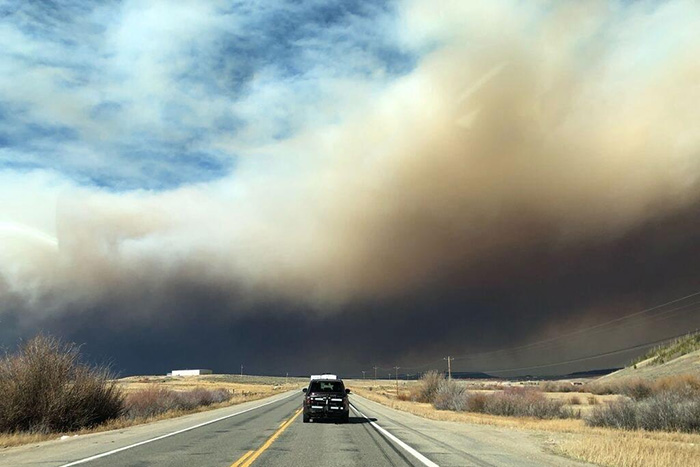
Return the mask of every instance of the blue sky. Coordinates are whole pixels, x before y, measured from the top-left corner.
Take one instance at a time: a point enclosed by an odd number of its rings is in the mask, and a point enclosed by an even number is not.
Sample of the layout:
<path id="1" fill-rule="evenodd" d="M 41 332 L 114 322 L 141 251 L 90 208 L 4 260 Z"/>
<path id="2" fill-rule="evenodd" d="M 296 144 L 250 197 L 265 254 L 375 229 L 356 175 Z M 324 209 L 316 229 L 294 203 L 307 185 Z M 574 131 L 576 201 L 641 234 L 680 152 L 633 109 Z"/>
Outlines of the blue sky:
<path id="1" fill-rule="evenodd" d="M 148 2 L 141 1 L 3 2 L 0 7 L 0 71 L 0 169 L 21 170 L 49 169 L 81 183 L 115 190 L 172 188 L 184 184 L 220 178 L 235 169 L 237 159 L 272 141 L 288 138 L 306 126 L 341 118 L 322 103 L 341 102 L 348 97 L 336 84 L 348 81 L 377 90 L 395 77 L 411 72 L 417 56 L 396 41 L 394 5 L 386 1 Z M 235 149 L 223 147 L 222 141 L 236 141 Z"/>

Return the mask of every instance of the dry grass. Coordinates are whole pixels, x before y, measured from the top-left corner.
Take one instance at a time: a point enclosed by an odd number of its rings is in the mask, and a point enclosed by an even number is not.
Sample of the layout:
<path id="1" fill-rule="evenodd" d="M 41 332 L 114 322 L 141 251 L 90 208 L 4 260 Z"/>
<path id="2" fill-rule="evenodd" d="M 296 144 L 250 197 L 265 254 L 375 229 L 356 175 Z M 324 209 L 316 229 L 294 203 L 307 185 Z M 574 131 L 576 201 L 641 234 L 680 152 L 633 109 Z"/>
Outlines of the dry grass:
<path id="1" fill-rule="evenodd" d="M 265 393 L 302 387 L 302 385 L 296 382 L 285 385 L 284 383 L 278 384 L 272 382 L 268 383 L 261 382 L 260 379 L 251 379 L 251 383 L 244 379 L 240 382 L 234 382 L 225 377 L 228 375 L 204 375 L 202 376 L 180 377 L 143 376 L 122 378 L 118 382 L 123 391 L 127 394 L 149 388 L 155 384 L 159 387 L 176 391 L 187 391 L 196 388 L 202 388 L 210 390 L 226 389 L 235 393 L 255 394 L 261 392 Z"/>
<path id="2" fill-rule="evenodd" d="M 694 434 L 638 431 L 627 431 L 604 428 L 587 427 L 583 421 L 578 419 L 565 419 L 543 420 L 526 417 L 507 417 L 465 412 L 459 412 L 436 410 L 431 404 L 396 400 L 390 385 L 382 386 L 357 383 L 349 385 L 354 392 L 361 396 L 390 407 L 430 419 L 545 432 L 556 443 L 555 450 L 569 457 L 608 466 L 639 467 L 700 467 L 700 435 Z"/>
<path id="3" fill-rule="evenodd" d="M 603 433 L 593 432 L 572 436 L 560 443 L 559 449 L 572 458 L 607 466 L 642 467 L 696 467 L 700 465 L 700 453 L 697 436 L 684 439 L 683 435 L 678 435 L 667 433 L 655 433 L 659 435 L 667 435 L 661 439 L 651 433 L 616 431 L 612 433 L 607 432 Z"/>
<path id="4" fill-rule="evenodd" d="M 54 434 L 28 433 L 0 433 L 0 449 L 41 442 L 57 438 L 58 436 Z"/>

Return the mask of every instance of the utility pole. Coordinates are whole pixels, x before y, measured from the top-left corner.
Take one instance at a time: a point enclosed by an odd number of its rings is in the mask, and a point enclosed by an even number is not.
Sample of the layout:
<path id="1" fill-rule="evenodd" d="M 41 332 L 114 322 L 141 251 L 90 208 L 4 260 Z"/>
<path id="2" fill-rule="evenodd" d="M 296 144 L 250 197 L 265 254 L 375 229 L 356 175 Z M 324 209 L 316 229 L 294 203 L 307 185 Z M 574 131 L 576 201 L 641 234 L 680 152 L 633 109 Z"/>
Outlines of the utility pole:
<path id="1" fill-rule="evenodd" d="M 451 361 L 454 360 L 454 357 L 447 356 L 442 360 L 446 360 L 448 365 L 448 380 L 451 380 Z"/>
<path id="2" fill-rule="evenodd" d="M 288 383 L 288 371 L 286 374 L 285 381 L 285 385 L 289 384 Z"/>
<path id="3" fill-rule="evenodd" d="M 243 375 L 243 370 L 244 366 L 242 363 L 241 366 L 240 372 L 241 378 Z"/>
<path id="4" fill-rule="evenodd" d="M 399 395 L 398 376 L 398 369 L 401 367 L 397 366 L 396 366 L 394 367 L 395 371 L 396 388 L 396 392 L 397 398 L 397 400 Z"/>
<path id="5" fill-rule="evenodd" d="M 363 380 L 365 380 L 365 375 L 366 371 L 363 370 L 362 372 L 363 376 Z"/>
<path id="6" fill-rule="evenodd" d="M 377 378 L 377 371 L 378 367 L 376 366 L 373 367 L 374 371 L 374 379 L 376 382 Z"/>

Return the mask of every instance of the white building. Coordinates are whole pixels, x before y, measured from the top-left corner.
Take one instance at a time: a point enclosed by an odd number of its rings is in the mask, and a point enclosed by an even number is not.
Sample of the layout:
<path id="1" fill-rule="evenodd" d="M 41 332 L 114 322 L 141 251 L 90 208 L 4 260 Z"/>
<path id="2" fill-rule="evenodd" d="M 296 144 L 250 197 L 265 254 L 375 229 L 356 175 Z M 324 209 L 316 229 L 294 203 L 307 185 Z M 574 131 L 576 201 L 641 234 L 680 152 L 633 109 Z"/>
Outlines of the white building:
<path id="1" fill-rule="evenodd" d="M 167 376 L 193 376 L 213 374 L 212 370 L 208 369 L 187 369 L 183 370 L 174 370 Z"/>

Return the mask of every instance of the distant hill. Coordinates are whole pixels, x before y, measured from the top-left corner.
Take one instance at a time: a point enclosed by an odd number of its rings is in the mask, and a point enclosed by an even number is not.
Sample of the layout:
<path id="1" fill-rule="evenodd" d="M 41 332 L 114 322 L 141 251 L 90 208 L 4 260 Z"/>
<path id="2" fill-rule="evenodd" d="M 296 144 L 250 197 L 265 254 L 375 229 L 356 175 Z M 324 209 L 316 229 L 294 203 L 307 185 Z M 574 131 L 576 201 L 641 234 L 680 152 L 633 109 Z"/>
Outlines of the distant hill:
<path id="1" fill-rule="evenodd" d="M 480 372 L 452 372 L 452 377 L 455 379 L 494 379 L 498 377 Z"/>
<path id="2" fill-rule="evenodd" d="M 692 374 L 700 376 L 700 333 L 693 333 L 652 349 L 625 368 L 602 377 L 600 381 L 609 381 L 630 378 L 655 379 L 682 374 Z"/>
<path id="3" fill-rule="evenodd" d="M 586 371 L 575 372 L 562 376 L 556 378 L 560 379 L 588 378 L 603 376 L 606 375 L 622 369 L 618 367 L 616 368 L 598 369 Z"/>

